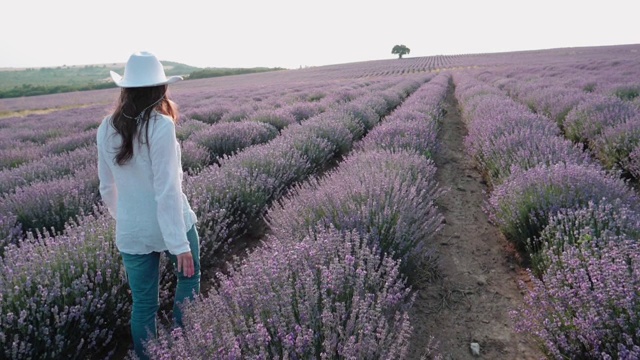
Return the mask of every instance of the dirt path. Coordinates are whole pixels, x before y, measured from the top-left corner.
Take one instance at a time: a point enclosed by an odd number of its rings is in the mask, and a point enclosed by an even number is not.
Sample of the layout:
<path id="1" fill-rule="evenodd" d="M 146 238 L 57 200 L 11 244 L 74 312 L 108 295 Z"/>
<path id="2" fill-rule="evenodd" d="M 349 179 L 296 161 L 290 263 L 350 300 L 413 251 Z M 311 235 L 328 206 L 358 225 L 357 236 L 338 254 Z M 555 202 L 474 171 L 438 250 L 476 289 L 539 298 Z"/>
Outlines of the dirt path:
<path id="1" fill-rule="evenodd" d="M 512 330 L 513 325 L 508 312 L 521 303 L 523 297 L 517 285 L 518 279 L 527 279 L 516 254 L 495 226 L 491 225 L 481 207 L 487 197 L 487 187 L 472 161 L 464 152 L 463 142 L 467 129 L 461 118 L 457 102 L 451 89 L 447 99 L 447 112 L 439 136 L 441 151 L 436 155 L 437 175 L 439 183 L 451 189 L 438 203 L 447 223 L 442 232 L 437 236 L 435 246 L 440 255 L 441 267 L 440 278 L 417 288 L 418 294 L 410 315 L 415 328 L 408 359 L 420 359 L 424 356 L 429 337 L 433 335 L 438 346 L 438 352 L 446 359 L 538 359 L 544 357 L 532 341 Z M 471 342 L 479 343 L 481 356 L 473 356 L 470 349 Z"/>

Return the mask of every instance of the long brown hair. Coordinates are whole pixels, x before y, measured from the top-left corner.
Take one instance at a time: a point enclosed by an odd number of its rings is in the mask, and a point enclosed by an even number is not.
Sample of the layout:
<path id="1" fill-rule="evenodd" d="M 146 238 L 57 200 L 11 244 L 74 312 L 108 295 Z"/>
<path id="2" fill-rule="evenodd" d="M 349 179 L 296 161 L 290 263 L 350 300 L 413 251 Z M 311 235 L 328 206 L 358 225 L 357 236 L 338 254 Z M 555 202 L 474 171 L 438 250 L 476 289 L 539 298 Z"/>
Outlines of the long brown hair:
<path id="1" fill-rule="evenodd" d="M 178 112 L 176 104 L 168 98 L 168 85 L 160 85 L 160 86 L 129 88 L 122 88 L 120 95 L 111 119 L 111 122 L 116 131 L 122 138 L 122 142 L 114 159 L 118 165 L 124 165 L 133 157 L 133 144 L 134 139 L 136 136 L 140 144 L 145 144 L 149 147 L 148 140 L 148 131 L 149 123 L 152 111 L 155 110 L 170 117 L 176 122 L 178 118 Z"/>

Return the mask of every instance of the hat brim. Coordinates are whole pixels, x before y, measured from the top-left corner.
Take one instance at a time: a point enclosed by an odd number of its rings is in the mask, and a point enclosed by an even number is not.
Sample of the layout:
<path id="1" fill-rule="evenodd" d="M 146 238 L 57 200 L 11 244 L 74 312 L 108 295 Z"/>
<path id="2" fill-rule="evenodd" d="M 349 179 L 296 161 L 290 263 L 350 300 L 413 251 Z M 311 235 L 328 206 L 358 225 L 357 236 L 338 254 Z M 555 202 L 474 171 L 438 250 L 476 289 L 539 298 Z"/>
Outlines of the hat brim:
<path id="1" fill-rule="evenodd" d="M 128 82 L 119 74 L 113 71 L 110 71 L 110 75 L 115 84 L 119 87 L 127 88 L 156 86 L 174 83 L 178 81 L 183 80 L 183 76 L 172 76 L 168 77 L 165 81 L 154 83 L 136 83 Z"/>

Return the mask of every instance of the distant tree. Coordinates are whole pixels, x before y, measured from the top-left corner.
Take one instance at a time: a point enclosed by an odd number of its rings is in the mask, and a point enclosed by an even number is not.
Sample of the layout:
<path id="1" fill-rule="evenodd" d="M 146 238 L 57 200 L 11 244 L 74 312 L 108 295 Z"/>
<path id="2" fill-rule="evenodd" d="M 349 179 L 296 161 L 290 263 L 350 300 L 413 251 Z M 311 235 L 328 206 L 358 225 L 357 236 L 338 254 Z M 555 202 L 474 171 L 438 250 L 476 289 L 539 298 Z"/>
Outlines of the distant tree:
<path id="1" fill-rule="evenodd" d="M 398 54 L 400 60 L 401 58 L 402 60 L 402 56 L 410 53 L 410 49 L 404 45 L 395 45 L 393 48 L 391 53 L 394 54 Z"/>

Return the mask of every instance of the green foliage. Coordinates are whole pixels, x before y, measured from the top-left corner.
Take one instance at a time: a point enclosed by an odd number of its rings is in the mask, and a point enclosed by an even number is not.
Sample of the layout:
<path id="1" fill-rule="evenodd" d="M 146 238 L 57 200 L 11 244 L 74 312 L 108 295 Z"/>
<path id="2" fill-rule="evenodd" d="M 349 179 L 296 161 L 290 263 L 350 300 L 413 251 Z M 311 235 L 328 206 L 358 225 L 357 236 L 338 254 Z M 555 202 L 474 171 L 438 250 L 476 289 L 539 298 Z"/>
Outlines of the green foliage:
<path id="1" fill-rule="evenodd" d="M 271 71 L 284 70 L 286 69 L 282 68 L 273 68 L 258 67 L 254 68 L 207 68 L 200 70 L 194 71 L 189 74 L 188 79 L 195 79 L 216 77 L 225 76 L 255 73 Z"/>
<path id="2" fill-rule="evenodd" d="M 614 90 L 614 95 L 622 100 L 632 100 L 639 96 L 640 96 L 640 86 L 621 86 Z"/>
<path id="3" fill-rule="evenodd" d="M 397 54 L 399 57 L 399 59 L 401 59 L 403 55 L 408 54 L 410 53 L 410 49 L 407 46 L 403 45 L 395 45 L 393 48 L 391 53 L 393 54 Z"/>

